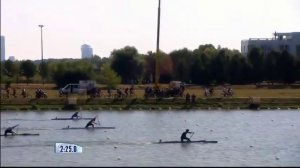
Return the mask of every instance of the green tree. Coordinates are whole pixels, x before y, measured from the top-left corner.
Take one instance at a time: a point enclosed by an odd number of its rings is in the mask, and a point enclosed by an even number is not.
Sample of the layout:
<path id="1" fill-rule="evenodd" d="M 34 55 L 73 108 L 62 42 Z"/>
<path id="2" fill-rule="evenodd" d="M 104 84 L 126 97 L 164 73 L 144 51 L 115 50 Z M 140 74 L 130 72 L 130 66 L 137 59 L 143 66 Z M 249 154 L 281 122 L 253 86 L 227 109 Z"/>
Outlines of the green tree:
<path id="1" fill-rule="evenodd" d="M 111 65 L 112 69 L 120 75 L 122 79 L 122 83 L 131 83 L 132 81 L 136 81 L 141 77 L 143 68 L 142 63 L 138 61 L 138 53 L 136 49 L 133 47 L 127 46 L 123 48 L 118 50 L 114 50 L 111 54 L 111 60 L 112 58 Z"/>
<path id="2" fill-rule="evenodd" d="M 9 60 L 6 60 L 4 63 L 4 71 L 5 75 L 10 76 L 8 77 L 13 77 L 15 72 L 14 71 L 15 67 L 14 69 L 14 65 L 13 61 Z"/>
<path id="3" fill-rule="evenodd" d="M 228 81 L 226 81 L 227 71 L 227 66 L 228 58 L 225 53 L 225 51 L 226 50 L 222 49 L 220 50 L 219 50 L 217 55 L 213 58 L 211 66 L 211 72 L 214 77 L 215 80 L 217 84 L 221 84 Z"/>
<path id="4" fill-rule="evenodd" d="M 264 57 L 260 49 L 261 48 L 253 47 L 250 51 L 248 55 L 248 59 L 249 63 L 251 66 L 251 76 L 248 77 L 251 79 L 251 82 L 261 82 L 264 78 Z"/>
<path id="5" fill-rule="evenodd" d="M 172 79 L 173 66 L 172 65 L 173 63 L 171 58 L 170 55 L 167 54 L 162 51 L 159 51 L 158 59 L 159 75 L 159 83 L 169 83 Z M 154 81 L 155 79 L 155 74 L 154 76 Z"/>
<path id="6" fill-rule="evenodd" d="M 6 75 L 5 74 L 4 62 L 1 61 L 0 63 L 0 67 L 1 73 L 0 75 L 1 83 L 5 83 L 6 78 L 5 80 L 6 76 L 5 78 Z"/>
<path id="7" fill-rule="evenodd" d="M 173 77 L 175 80 L 179 80 L 187 82 L 191 79 L 190 76 L 190 69 L 193 63 L 193 55 L 192 51 L 191 51 L 186 48 L 182 48 L 184 49 L 172 51 L 170 54 L 169 54 L 171 58 L 173 67 Z"/>
<path id="8" fill-rule="evenodd" d="M 51 76 L 53 77 L 53 81 L 55 82 L 58 87 L 62 87 L 69 83 L 77 83 L 81 80 L 87 80 L 94 79 L 95 75 L 94 70 L 92 66 L 88 61 L 89 60 L 80 60 L 72 62 L 68 61 L 61 61 L 57 63 L 52 63 L 51 68 Z"/>
<path id="9" fill-rule="evenodd" d="M 278 63 L 279 73 L 279 75 L 282 80 L 283 81 L 287 83 L 291 83 L 295 81 L 297 77 L 296 78 L 297 73 L 297 69 L 295 60 L 293 56 L 288 53 L 288 51 L 284 50 L 280 55 Z"/>
<path id="10" fill-rule="evenodd" d="M 296 61 L 295 65 L 296 63 L 296 70 L 297 68 L 296 73 L 296 80 L 299 81 L 300 81 L 300 59 L 296 59 L 295 61 Z"/>
<path id="11" fill-rule="evenodd" d="M 229 65 L 229 69 L 228 74 L 226 74 L 229 78 L 229 82 L 232 84 L 239 84 L 243 83 L 241 81 L 241 76 L 243 76 L 242 67 L 245 66 L 243 63 L 242 59 L 241 61 L 241 56 L 237 55 L 233 55 L 231 59 Z"/>
<path id="12" fill-rule="evenodd" d="M 209 84 L 214 83 L 215 79 L 211 72 L 211 67 L 213 59 L 217 53 L 217 52 L 213 45 L 209 44 L 205 45 L 201 45 L 196 49 L 193 52 L 194 61 L 193 62 L 191 68 L 191 75 L 192 81 L 195 81 L 195 83 L 202 84 Z"/>
<path id="13" fill-rule="evenodd" d="M 20 66 L 21 74 L 25 76 L 27 81 L 27 85 L 29 82 L 30 78 L 32 78 L 36 73 L 36 66 L 32 61 L 28 60 L 24 61 L 22 61 Z"/>
<path id="14" fill-rule="evenodd" d="M 117 75 L 117 73 L 113 70 L 109 64 L 104 64 L 101 69 L 101 70 L 99 78 L 100 83 L 106 84 L 108 88 L 112 88 L 111 89 L 118 87 L 116 86 L 121 83 L 121 77 Z"/>
<path id="15" fill-rule="evenodd" d="M 278 63 L 280 57 L 280 53 L 276 51 L 271 51 L 265 58 L 264 64 L 265 70 L 264 76 L 266 80 L 274 82 L 280 80 L 278 65 L 279 61 Z"/>
<path id="16" fill-rule="evenodd" d="M 144 70 L 142 71 L 144 72 L 143 75 L 143 79 L 145 83 L 152 83 L 154 82 L 155 68 L 155 53 L 154 53 L 150 51 L 148 51 L 146 55 L 143 55 L 144 58 L 143 67 Z"/>
<path id="17" fill-rule="evenodd" d="M 207 78 L 207 74 L 205 70 L 205 66 L 202 60 L 200 55 L 196 55 L 195 58 L 194 62 L 192 63 L 190 75 L 191 79 L 194 82 L 192 83 L 199 84 L 209 84 L 209 80 Z"/>
<path id="18" fill-rule="evenodd" d="M 215 49 L 214 45 L 210 44 L 207 44 L 203 45 L 199 45 L 198 49 L 196 50 L 199 50 L 200 53 L 204 53 L 206 49 L 206 52 L 211 51 L 211 52 L 215 52 L 216 51 L 216 47 Z M 213 55 L 211 54 L 205 53 L 208 55 Z"/>

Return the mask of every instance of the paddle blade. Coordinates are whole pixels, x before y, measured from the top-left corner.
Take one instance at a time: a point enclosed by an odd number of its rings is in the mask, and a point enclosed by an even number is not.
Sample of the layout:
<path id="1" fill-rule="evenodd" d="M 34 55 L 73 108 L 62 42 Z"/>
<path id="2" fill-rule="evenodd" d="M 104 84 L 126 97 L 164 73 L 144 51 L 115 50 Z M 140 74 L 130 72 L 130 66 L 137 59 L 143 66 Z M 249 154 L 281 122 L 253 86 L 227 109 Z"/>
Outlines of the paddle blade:
<path id="1" fill-rule="evenodd" d="M 18 124 L 12 127 L 13 128 L 14 128 L 20 125 Z"/>
<path id="2" fill-rule="evenodd" d="M 190 137 L 190 140 L 194 134 L 194 133 L 193 131 Z"/>

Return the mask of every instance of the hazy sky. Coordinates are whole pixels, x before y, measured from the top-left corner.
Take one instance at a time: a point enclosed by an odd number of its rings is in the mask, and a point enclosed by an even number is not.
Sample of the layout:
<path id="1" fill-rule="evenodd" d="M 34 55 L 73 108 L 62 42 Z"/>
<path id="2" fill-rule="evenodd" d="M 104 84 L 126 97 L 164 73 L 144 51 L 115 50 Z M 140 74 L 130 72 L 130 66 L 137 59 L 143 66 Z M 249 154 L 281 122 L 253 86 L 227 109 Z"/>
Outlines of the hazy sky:
<path id="1" fill-rule="evenodd" d="M 158 0 L 1 0 L 1 35 L 5 35 L 6 59 L 10 56 L 15 56 L 17 60 L 32 59 L 41 59 L 40 29 L 38 25 L 43 23 L 44 58 L 81 58 L 81 44 L 89 44 L 93 49 L 94 53 L 102 57 L 108 57 L 113 49 L 120 49 L 127 45 L 136 47 L 139 53 L 156 50 L 157 16 Z M 174 50 L 181 49 L 185 47 L 192 50 L 197 48 L 201 44 L 210 43 L 217 46 L 240 50 L 240 43 L 242 39 L 255 38 L 271 38 L 274 32 L 300 32 L 300 0 L 161 0 L 161 18 L 160 41 L 160 49 L 168 53 Z"/>

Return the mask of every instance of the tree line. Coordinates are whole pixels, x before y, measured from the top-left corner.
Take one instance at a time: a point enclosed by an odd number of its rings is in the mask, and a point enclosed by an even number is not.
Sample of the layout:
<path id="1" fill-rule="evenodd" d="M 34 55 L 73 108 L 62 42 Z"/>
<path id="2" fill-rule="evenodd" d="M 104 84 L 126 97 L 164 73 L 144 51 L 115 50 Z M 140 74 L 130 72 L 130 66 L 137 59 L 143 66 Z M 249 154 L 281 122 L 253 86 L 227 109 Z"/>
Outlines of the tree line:
<path id="1" fill-rule="evenodd" d="M 300 81 L 300 59 L 293 56 L 286 50 L 280 51 L 272 51 L 266 54 L 258 48 L 252 48 L 249 52 L 247 56 L 243 56 L 238 50 L 233 50 L 226 48 L 216 48 L 211 44 L 204 44 L 193 50 L 185 48 L 166 53 L 161 51 L 158 54 L 158 63 L 160 75 L 159 78 L 160 83 L 167 83 L 172 80 L 177 80 L 189 83 L 205 85 L 230 83 L 231 84 L 246 84 L 264 81 L 288 83 L 292 83 L 296 81 Z M 7 60 L 1 63 L 1 83 L 18 83 L 22 82 L 31 83 L 42 83 L 42 78 L 47 83 L 54 83 L 61 87 L 69 83 L 78 83 L 79 80 L 93 80 L 105 84 L 112 89 L 121 83 L 125 84 L 152 83 L 155 81 L 155 65 L 156 53 L 150 51 L 145 54 L 140 54 L 135 47 L 129 46 L 123 48 L 113 50 L 109 57 L 100 57 L 95 55 L 90 59 L 52 59 L 44 60 L 44 62 L 27 60 L 19 61 L 14 61 Z"/>

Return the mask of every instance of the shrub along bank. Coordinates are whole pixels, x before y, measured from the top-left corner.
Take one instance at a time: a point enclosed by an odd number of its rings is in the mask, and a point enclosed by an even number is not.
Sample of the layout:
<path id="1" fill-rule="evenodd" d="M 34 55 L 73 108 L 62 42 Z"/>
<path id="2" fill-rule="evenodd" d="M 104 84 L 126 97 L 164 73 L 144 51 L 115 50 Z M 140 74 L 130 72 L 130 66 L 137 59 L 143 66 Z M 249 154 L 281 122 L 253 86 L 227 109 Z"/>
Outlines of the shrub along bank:
<path id="1" fill-rule="evenodd" d="M 17 99 L 2 99 L 0 107 L 1 111 L 8 110 L 168 110 L 172 109 L 176 110 L 193 109 L 300 109 L 300 98 L 231 98 L 197 98 L 194 102 L 190 101 L 186 101 L 186 99 L 182 98 L 163 98 L 159 99 L 151 98 L 153 99 L 133 98 L 90 98 L 70 97 L 68 98 L 29 99 L 15 98 Z"/>

